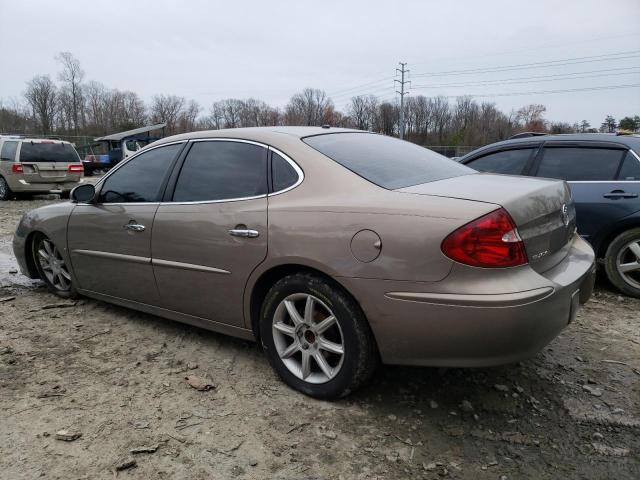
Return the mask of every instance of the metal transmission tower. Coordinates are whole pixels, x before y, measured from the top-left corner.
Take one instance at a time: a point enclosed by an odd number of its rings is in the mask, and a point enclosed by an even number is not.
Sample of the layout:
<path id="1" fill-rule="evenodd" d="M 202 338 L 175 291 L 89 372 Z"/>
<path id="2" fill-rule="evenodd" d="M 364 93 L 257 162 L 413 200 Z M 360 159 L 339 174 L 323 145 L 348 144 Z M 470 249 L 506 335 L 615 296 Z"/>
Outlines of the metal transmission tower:
<path id="1" fill-rule="evenodd" d="M 407 63 L 399 62 L 402 68 L 396 68 L 396 72 L 400 72 L 401 76 L 401 80 L 395 79 L 393 81 L 399 83 L 400 87 L 400 91 L 396 91 L 396 93 L 400 94 L 400 115 L 399 136 L 400 140 L 404 138 L 405 124 L 404 97 L 404 96 L 409 93 L 405 91 L 405 84 L 410 84 L 411 81 L 405 80 L 405 74 L 409 74 L 409 70 L 406 67 Z"/>

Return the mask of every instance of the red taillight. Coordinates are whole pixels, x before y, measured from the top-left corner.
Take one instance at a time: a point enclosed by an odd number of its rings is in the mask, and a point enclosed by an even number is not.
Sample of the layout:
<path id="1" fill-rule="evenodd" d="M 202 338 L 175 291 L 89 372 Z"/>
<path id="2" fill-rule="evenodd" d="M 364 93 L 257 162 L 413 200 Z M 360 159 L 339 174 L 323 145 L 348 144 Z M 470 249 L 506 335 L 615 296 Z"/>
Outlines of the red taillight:
<path id="1" fill-rule="evenodd" d="M 500 208 L 461 227 L 449 235 L 442 243 L 442 251 L 448 257 L 458 262 L 471 266 L 491 268 L 510 267 L 526 264 L 528 260 L 523 241 L 519 236 L 517 229 L 511 217 L 506 210 Z"/>
<path id="2" fill-rule="evenodd" d="M 79 173 L 84 171 L 83 165 L 81 164 L 70 164 L 68 167 L 68 172 L 71 173 Z"/>
<path id="3" fill-rule="evenodd" d="M 22 173 L 24 172 L 23 165 L 18 163 L 14 163 L 13 165 L 12 163 L 12 173 Z"/>

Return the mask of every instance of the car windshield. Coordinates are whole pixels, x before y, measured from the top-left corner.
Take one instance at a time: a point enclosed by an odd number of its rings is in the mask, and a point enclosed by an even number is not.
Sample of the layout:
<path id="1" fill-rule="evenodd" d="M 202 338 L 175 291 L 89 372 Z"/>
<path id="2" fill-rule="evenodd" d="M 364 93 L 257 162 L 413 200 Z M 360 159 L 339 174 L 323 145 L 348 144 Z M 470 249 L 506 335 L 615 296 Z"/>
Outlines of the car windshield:
<path id="1" fill-rule="evenodd" d="M 24 141 L 21 146 L 20 153 L 20 162 L 62 162 L 66 163 L 79 162 L 80 160 L 76 151 L 73 146 L 67 143 L 43 142 L 39 143 L 34 142 Z"/>
<path id="2" fill-rule="evenodd" d="M 304 138 L 304 142 L 316 150 L 369 181 L 386 189 L 397 189 L 453 177 L 477 173 L 476 171 L 432 151 L 409 142 L 377 134 L 353 132 L 318 135 Z"/>

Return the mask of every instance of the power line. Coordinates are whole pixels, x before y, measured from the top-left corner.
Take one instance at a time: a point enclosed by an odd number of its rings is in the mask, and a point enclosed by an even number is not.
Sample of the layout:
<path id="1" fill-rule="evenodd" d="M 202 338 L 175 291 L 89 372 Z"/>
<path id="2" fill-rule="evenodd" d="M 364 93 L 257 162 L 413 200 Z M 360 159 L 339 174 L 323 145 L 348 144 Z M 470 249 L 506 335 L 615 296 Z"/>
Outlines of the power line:
<path id="1" fill-rule="evenodd" d="M 345 93 L 343 92 L 349 92 L 355 90 L 357 90 L 363 87 L 369 86 L 384 82 L 390 81 L 394 78 L 390 77 L 386 77 L 386 78 L 380 80 L 367 83 L 353 87 L 336 91 L 335 90 L 332 96 L 339 97 L 344 95 Z M 347 95 L 352 95 L 349 93 L 347 93 Z"/>
<path id="2" fill-rule="evenodd" d="M 606 61 L 613 61 L 631 58 L 635 58 L 640 56 L 639 49 L 630 51 L 583 57 L 576 57 L 557 60 L 500 66 L 448 71 L 424 73 L 415 74 L 413 77 L 447 76 L 471 74 L 490 73 L 494 72 L 518 70 L 536 68 L 544 68 L 586 63 Z"/>
<path id="3" fill-rule="evenodd" d="M 506 51 L 501 51 L 485 54 L 475 55 L 471 55 L 463 57 L 457 57 L 458 60 L 465 59 L 474 59 L 508 55 L 516 53 L 519 54 L 528 53 L 532 51 L 569 46 L 570 45 L 582 45 L 593 42 L 601 42 L 602 40 L 606 40 L 640 35 L 640 32 L 620 34 L 585 38 L 567 42 L 543 44 L 536 43 L 535 45 L 519 45 L 517 49 Z M 425 62 L 412 62 L 413 65 L 423 65 L 437 61 L 447 60 L 451 57 L 442 57 Z"/>
<path id="4" fill-rule="evenodd" d="M 545 82 L 556 81 L 603 77 L 615 75 L 630 75 L 640 74 L 640 67 L 625 67 L 625 68 L 609 70 L 601 70 L 608 73 L 604 73 L 589 75 L 579 75 L 581 72 L 543 76 L 519 77 L 508 79 L 502 79 L 473 82 L 460 83 L 438 84 L 420 85 L 412 86 L 413 89 L 430 88 L 452 88 L 472 86 L 493 85 L 503 85 L 527 83 Z M 636 69 L 634 71 L 624 71 L 624 70 Z"/>
<path id="5" fill-rule="evenodd" d="M 510 96 L 533 95 L 545 94 L 568 93 L 587 91 L 608 90 L 640 87 L 640 83 L 635 84 L 627 84 L 580 88 L 536 91 L 501 93 L 477 94 L 451 95 L 438 95 L 447 98 L 456 98 L 464 96 L 481 98 L 484 97 L 503 97 Z"/>

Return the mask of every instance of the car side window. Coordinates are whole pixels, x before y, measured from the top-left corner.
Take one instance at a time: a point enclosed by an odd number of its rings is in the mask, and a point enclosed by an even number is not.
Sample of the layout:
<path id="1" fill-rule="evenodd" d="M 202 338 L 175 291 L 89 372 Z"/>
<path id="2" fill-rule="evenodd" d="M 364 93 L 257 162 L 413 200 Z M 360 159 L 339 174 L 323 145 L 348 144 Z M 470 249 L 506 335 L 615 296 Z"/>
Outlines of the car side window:
<path id="1" fill-rule="evenodd" d="M 629 151 L 627 151 L 620 171 L 618 175 L 618 179 L 624 181 L 640 181 L 640 160 Z"/>
<path id="2" fill-rule="evenodd" d="M 0 160 L 7 161 L 14 161 L 15 159 L 18 142 L 16 141 L 5 141 L 2 146 L 0 153 Z"/>
<path id="3" fill-rule="evenodd" d="M 268 189 L 267 180 L 267 149 L 257 145 L 241 142 L 219 141 L 194 142 L 186 157 L 177 180 L 173 196 L 173 202 L 186 202 L 228 200 L 266 195 Z"/>
<path id="4" fill-rule="evenodd" d="M 537 176 L 560 179 L 568 181 L 600 181 L 613 180 L 618 169 L 623 154 L 623 150 L 600 148 L 560 147 L 546 147 L 537 172 Z"/>
<path id="5" fill-rule="evenodd" d="M 299 177 L 298 174 L 291 164 L 280 155 L 275 152 L 272 152 L 272 160 L 271 164 L 273 191 L 276 192 L 289 188 L 297 182 Z"/>
<path id="6" fill-rule="evenodd" d="M 526 148 L 524 149 L 506 150 L 492 153 L 474 160 L 466 165 L 479 171 L 492 173 L 516 175 L 521 175 L 534 149 L 535 148 Z"/>
<path id="7" fill-rule="evenodd" d="M 107 177 L 100 191 L 99 203 L 107 203 L 154 202 L 159 201 L 161 194 L 160 190 L 174 160 L 182 148 L 184 144 L 175 144 L 166 146 L 155 148 L 134 157 Z"/>

